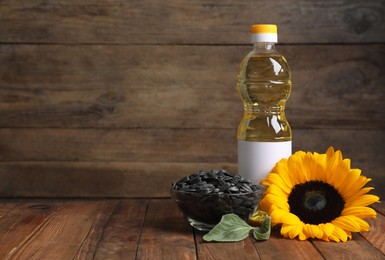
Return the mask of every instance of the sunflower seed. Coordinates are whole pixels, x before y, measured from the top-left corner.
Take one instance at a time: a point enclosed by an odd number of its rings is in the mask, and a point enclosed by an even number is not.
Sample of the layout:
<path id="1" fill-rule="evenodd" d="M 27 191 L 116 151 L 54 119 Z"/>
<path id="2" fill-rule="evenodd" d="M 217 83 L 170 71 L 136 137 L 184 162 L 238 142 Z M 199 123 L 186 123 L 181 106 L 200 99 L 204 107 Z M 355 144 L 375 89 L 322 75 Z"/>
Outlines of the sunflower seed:
<path id="1" fill-rule="evenodd" d="M 184 177 L 177 182 L 172 183 L 172 188 L 176 190 L 180 190 L 187 191 L 203 193 L 228 194 L 235 194 L 250 193 L 261 189 L 259 185 L 253 185 L 249 180 L 242 177 L 238 175 L 234 175 L 226 170 L 220 170 L 214 169 L 207 171 L 200 170 L 195 173 L 188 176 Z"/>
<path id="2" fill-rule="evenodd" d="M 228 189 L 228 190 L 232 192 L 238 192 L 239 190 L 239 188 L 235 186 L 231 187 Z"/>
<path id="3" fill-rule="evenodd" d="M 250 187 L 250 186 L 244 183 L 243 183 L 241 187 L 241 190 L 248 192 L 252 192 L 253 191 Z"/>

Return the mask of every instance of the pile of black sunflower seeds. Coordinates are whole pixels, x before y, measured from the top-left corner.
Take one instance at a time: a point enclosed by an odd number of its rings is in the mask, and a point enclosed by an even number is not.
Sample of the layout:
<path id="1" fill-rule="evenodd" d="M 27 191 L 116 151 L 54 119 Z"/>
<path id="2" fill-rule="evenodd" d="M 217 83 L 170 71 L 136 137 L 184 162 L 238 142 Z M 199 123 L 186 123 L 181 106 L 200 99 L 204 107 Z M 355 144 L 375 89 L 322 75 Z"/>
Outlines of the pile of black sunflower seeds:
<path id="1" fill-rule="evenodd" d="M 238 175 L 235 175 L 225 170 L 220 170 L 212 169 L 214 170 L 205 171 L 201 170 L 189 176 L 187 176 L 175 183 L 172 183 L 172 187 L 174 190 L 178 190 L 186 192 L 195 192 L 205 194 L 238 194 L 251 193 L 262 189 L 261 185 L 252 184 L 250 180 L 244 178 Z"/>

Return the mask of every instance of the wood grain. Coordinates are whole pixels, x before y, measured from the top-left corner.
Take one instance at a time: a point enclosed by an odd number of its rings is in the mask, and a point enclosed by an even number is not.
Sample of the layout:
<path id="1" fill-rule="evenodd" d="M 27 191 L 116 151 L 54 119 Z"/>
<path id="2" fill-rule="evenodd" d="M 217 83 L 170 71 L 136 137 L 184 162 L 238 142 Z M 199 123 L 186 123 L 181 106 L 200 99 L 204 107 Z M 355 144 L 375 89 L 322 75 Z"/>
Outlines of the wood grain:
<path id="1" fill-rule="evenodd" d="M 251 259 L 261 259 L 256 250 L 253 244 L 251 237 L 239 242 L 229 243 L 210 243 L 203 240 L 203 233 L 195 231 L 195 236 L 197 255 L 198 259 L 208 260 L 209 259 L 246 259 L 244 260 Z"/>
<path id="2" fill-rule="evenodd" d="M 202 234 L 194 232 L 177 208 L 176 203 L 169 199 L 156 200 L 140 199 L 125 199 L 113 200 L 109 199 L 95 200 L 53 200 L 31 199 L 7 200 L 1 199 L 0 204 L 0 212 L 7 212 L 0 217 L 0 258 L 5 259 L 198 259 L 342 259 L 383 259 L 385 255 L 383 248 L 383 239 L 384 215 L 380 214 L 378 219 L 371 219 L 372 231 L 365 233 L 354 233 L 353 239 L 345 243 L 326 242 L 317 240 L 304 241 L 285 239 L 280 235 L 278 230 L 273 230 L 272 235 L 267 241 L 255 241 L 251 238 L 235 243 L 208 243 L 202 241 Z"/>
<path id="3" fill-rule="evenodd" d="M 137 259 L 196 259 L 195 244 L 192 229 L 177 208 L 176 203 L 170 200 L 151 200 L 149 204 L 137 254 Z"/>
<path id="4" fill-rule="evenodd" d="M 346 2 L 321 0 L 315 4 L 311 1 L 289 2 L 282 0 L 272 2 L 267 0 L 259 1 L 245 0 L 236 2 L 229 0 L 219 2 L 212 0 L 184 1 L 169 0 L 160 2 L 155 0 L 133 1 L 115 0 L 111 2 L 96 0 L 87 0 L 80 3 L 76 0 L 54 1 L 47 2 L 42 0 L 30 1 L 8 1 L 2 1 L 2 6 L 0 14 L 1 19 L 0 38 L 2 42 L 76 43 L 144 43 L 148 44 L 161 43 L 181 44 L 186 43 L 207 44 L 227 43 L 236 44 L 249 42 L 249 26 L 259 21 L 274 21 L 279 27 L 280 41 L 285 43 L 344 42 L 384 42 L 385 21 L 382 19 L 385 8 L 382 1 L 370 1 L 358 0 Z"/>
<path id="5" fill-rule="evenodd" d="M 0 168 L 0 190 L 3 196 L 47 196 L 88 197 L 93 196 L 98 197 L 105 196 L 142 197 L 146 196 L 169 197 L 168 187 L 170 183 L 201 169 L 225 168 L 237 173 L 236 163 L 237 159 L 237 142 L 235 138 L 235 130 L 217 129 L 143 129 L 139 130 L 73 129 L 41 129 L 33 131 L 26 129 L 0 129 L 0 146 L 2 150 Z M 377 144 L 384 143 L 384 131 L 338 130 L 295 130 L 294 135 L 293 151 L 301 150 L 324 153 L 330 145 L 342 150 L 344 157 L 352 159 L 352 168 L 362 168 L 362 174 L 374 180 L 367 185 L 375 187 L 374 193 L 385 197 L 383 186 L 385 182 L 383 167 L 384 155 L 384 147 Z"/>
<path id="6" fill-rule="evenodd" d="M 264 256 L 263 259 L 272 259 L 270 260 L 279 259 L 324 259 L 319 253 L 313 246 L 310 241 L 304 241 L 285 239 L 281 236 L 278 230 L 273 230 L 270 238 L 266 241 L 261 242 L 259 241 L 254 241 L 254 244 L 259 254 Z"/>
<path id="7" fill-rule="evenodd" d="M 27 243 L 38 230 L 44 227 L 44 224 L 57 208 L 61 207 L 62 203 L 50 202 L 38 202 L 15 201 L 11 202 L 5 202 L 1 203 L 1 209 L 4 213 L 1 215 L 0 222 L 0 245 L 0 259 L 6 259 L 13 254 Z"/>
<path id="8" fill-rule="evenodd" d="M 64 162 L 75 161 L 126 162 L 236 162 L 236 130 L 206 129 L 83 129 L 33 129 L 35 130 L 20 129 L 0 129 L 0 146 L 2 150 L 0 161 L 60 161 Z"/>
<path id="9" fill-rule="evenodd" d="M 18 201 L 13 201 L 16 203 L 8 203 L 5 201 L 0 200 L 0 220 L 3 216 L 7 216 L 7 214 L 17 206 L 16 202 Z"/>
<path id="10" fill-rule="evenodd" d="M 15 1 L 3 0 L 0 7 L 0 196 L 5 197 L 168 197 L 170 182 L 201 168 L 227 168 L 236 172 L 236 130 L 243 112 L 236 88 L 237 69 L 241 60 L 251 49 L 249 42 L 249 28 L 252 23 L 274 21 L 279 27 L 280 51 L 288 59 L 293 75 L 293 92 L 287 104 L 287 116 L 293 129 L 293 150 L 306 150 L 324 152 L 330 144 L 343 151 L 345 156 L 352 159 L 353 167 L 360 167 L 366 176 L 373 178 L 375 193 L 385 197 L 384 147 L 385 113 L 385 37 L 384 2 L 372 0 L 336 1 L 254 1 L 174 0 L 112 1 L 90 0 Z M 88 258 L 88 249 L 93 247 L 99 234 L 92 231 L 86 237 L 80 251 L 70 251 Z M 102 215 L 85 224 L 92 228 L 109 224 L 109 215 Z M 31 220 L 37 227 L 48 218 L 34 216 Z M 46 244 L 54 242 L 41 235 Z"/>
<path id="11" fill-rule="evenodd" d="M 359 260 L 374 259 L 384 259 L 384 254 L 382 254 L 367 241 L 359 234 L 353 232 L 353 238 L 345 243 L 331 243 L 323 241 L 315 240 L 312 241 L 313 244 L 322 255 L 327 259 L 355 259 Z M 353 257 L 352 252 L 355 252 Z"/>
<path id="12" fill-rule="evenodd" d="M 372 205 L 372 206 L 376 211 L 381 213 L 381 214 L 385 215 L 385 206 L 383 202 L 383 200 L 381 203 L 377 203 Z M 382 201 L 384 198 L 385 197 L 382 197 Z"/>
<path id="13" fill-rule="evenodd" d="M 369 232 L 362 232 L 361 235 L 375 247 L 385 255 L 385 235 L 384 237 L 385 231 L 385 216 L 378 212 L 377 217 L 378 218 L 372 219 L 368 219 L 366 220 L 370 225 L 371 228 Z"/>
<path id="14" fill-rule="evenodd" d="M 95 248 L 94 259 L 102 259 L 100 260 L 109 259 L 135 259 L 144 220 L 148 203 L 147 200 L 119 200 L 113 211 L 109 220 L 103 228 L 102 226 L 102 235 L 99 244 Z"/>
<path id="15" fill-rule="evenodd" d="M 62 163 L 48 162 L 38 163 L 0 163 L 0 190 L 3 197 L 68 197 L 72 198 L 77 197 L 114 198 L 119 197 L 132 198 L 155 197 L 170 197 L 169 189 L 172 183 L 201 169 L 226 169 L 236 173 L 236 165 L 232 163 L 144 163 L 137 162 L 129 163 L 114 163 L 94 162 L 86 163 L 66 162 Z"/>
<path id="16" fill-rule="evenodd" d="M 96 248 L 98 248 L 102 238 L 104 234 L 104 229 L 109 221 L 111 216 L 114 212 L 114 210 L 118 203 L 118 201 L 110 200 L 112 201 L 107 201 L 103 203 L 98 212 L 91 217 L 94 217 L 94 222 L 89 228 L 88 232 L 83 238 L 78 249 L 72 258 L 75 259 L 95 259 Z"/>
<path id="17" fill-rule="evenodd" d="M 251 50 L 251 46 L 132 46 L 110 45 L 6 45 L 0 45 L 0 127 L 118 128 L 131 128 L 135 127 L 152 128 L 237 128 L 243 113 L 241 101 L 236 90 L 236 76 L 240 60 Z M 385 78 L 385 44 L 377 44 L 369 46 L 353 45 L 343 46 L 339 45 L 283 46 L 278 47 L 288 60 L 293 73 L 293 90 L 287 104 L 287 116 L 293 128 L 330 128 L 385 129 L 385 90 L 384 86 Z"/>
<path id="18" fill-rule="evenodd" d="M 83 246 L 87 247 L 87 233 L 92 228 L 94 224 L 100 221 L 100 217 L 103 212 L 109 212 L 110 203 L 87 201 L 71 202 L 61 203 L 57 206 L 49 204 L 44 204 L 30 205 L 24 213 L 26 220 L 24 221 L 12 219 L 16 226 L 11 228 L 7 235 L 12 239 L 15 239 L 15 246 L 6 250 L 0 250 L 8 257 L 19 259 L 31 259 L 31 257 L 37 258 L 54 259 L 61 257 L 66 259 L 71 258 L 77 254 L 79 248 Z M 43 213 L 53 211 L 45 217 Z M 3 217 L 1 224 L 6 225 Z M 13 245 L 7 241 L 6 246 Z M 36 215 L 40 221 L 36 222 Z"/>
<path id="19" fill-rule="evenodd" d="M 54 214 L 47 218 L 44 223 L 29 236 L 27 240 L 7 254 L 8 257 L 19 259 L 70 259 L 74 257 L 78 251 L 87 241 L 90 229 L 94 227 L 95 221 L 97 222 L 99 213 L 110 207 L 108 204 L 102 201 L 97 202 L 85 201 L 78 201 L 74 202 L 65 202 L 63 206 L 56 209 Z"/>
<path id="20" fill-rule="evenodd" d="M 170 162 L 224 162 L 233 163 L 237 161 L 237 148 L 236 129 L 168 129 L 163 129 L 36 129 L 32 131 L 28 129 L 0 129 L 0 146 L 2 151 L 0 158 L 2 162 L 44 161 L 65 162 Z M 382 171 L 379 167 L 384 158 L 384 147 L 376 144 L 385 143 L 383 131 L 339 130 L 331 130 L 293 129 L 293 151 L 302 150 L 308 151 L 325 152 L 329 146 L 333 145 L 336 149 L 341 149 L 345 157 L 352 158 L 352 167 L 364 168 L 368 173 L 374 170 Z"/>

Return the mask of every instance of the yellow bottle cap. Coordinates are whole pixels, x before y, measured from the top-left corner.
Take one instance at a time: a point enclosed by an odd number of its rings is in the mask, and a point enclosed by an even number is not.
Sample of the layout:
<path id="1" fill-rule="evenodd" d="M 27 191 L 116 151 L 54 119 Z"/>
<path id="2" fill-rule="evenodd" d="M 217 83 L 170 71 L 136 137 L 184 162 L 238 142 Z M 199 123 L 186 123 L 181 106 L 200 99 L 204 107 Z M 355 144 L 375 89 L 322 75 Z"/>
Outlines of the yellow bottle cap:
<path id="1" fill-rule="evenodd" d="M 255 24 L 251 26 L 251 41 L 252 43 L 259 42 L 269 42 L 276 43 L 278 42 L 277 31 L 277 26 L 273 24 Z"/>
<path id="2" fill-rule="evenodd" d="M 253 34 L 264 33 L 270 33 L 277 34 L 277 26 L 273 24 L 256 24 L 251 26 L 251 31 Z"/>

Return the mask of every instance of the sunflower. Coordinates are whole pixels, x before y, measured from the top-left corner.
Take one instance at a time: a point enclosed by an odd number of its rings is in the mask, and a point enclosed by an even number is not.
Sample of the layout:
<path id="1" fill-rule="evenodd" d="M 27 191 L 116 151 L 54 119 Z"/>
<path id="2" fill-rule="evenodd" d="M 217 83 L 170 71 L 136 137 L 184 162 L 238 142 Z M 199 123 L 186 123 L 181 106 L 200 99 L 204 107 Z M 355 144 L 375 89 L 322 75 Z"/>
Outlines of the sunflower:
<path id="1" fill-rule="evenodd" d="M 376 218 L 376 212 L 371 208 L 366 206 L 379 201 L 379 197 L 367 193 L 374 188 L 364 187 L 371 179 L 362 176 L 360 169 L 350 169 L 350 159 L 343 159 L 341 151 L 335 151 L 331 146 L 325 154 L 298 151 L 287 159 L 282 159 L 277 163 L 272 171 L 261 183 L 267 187 L 260 204 L 261 210 L 268 212 L 272 219 L 272 225 L 281 224 L 281 233 L 284 237 L 292 239 L 298 237 L 301 241 L 310 238 L 316 238 L 328 241 L 345 242 L 352 237 L 352 232 L 369 231 L 370 225 L 362 218 Z"/>

